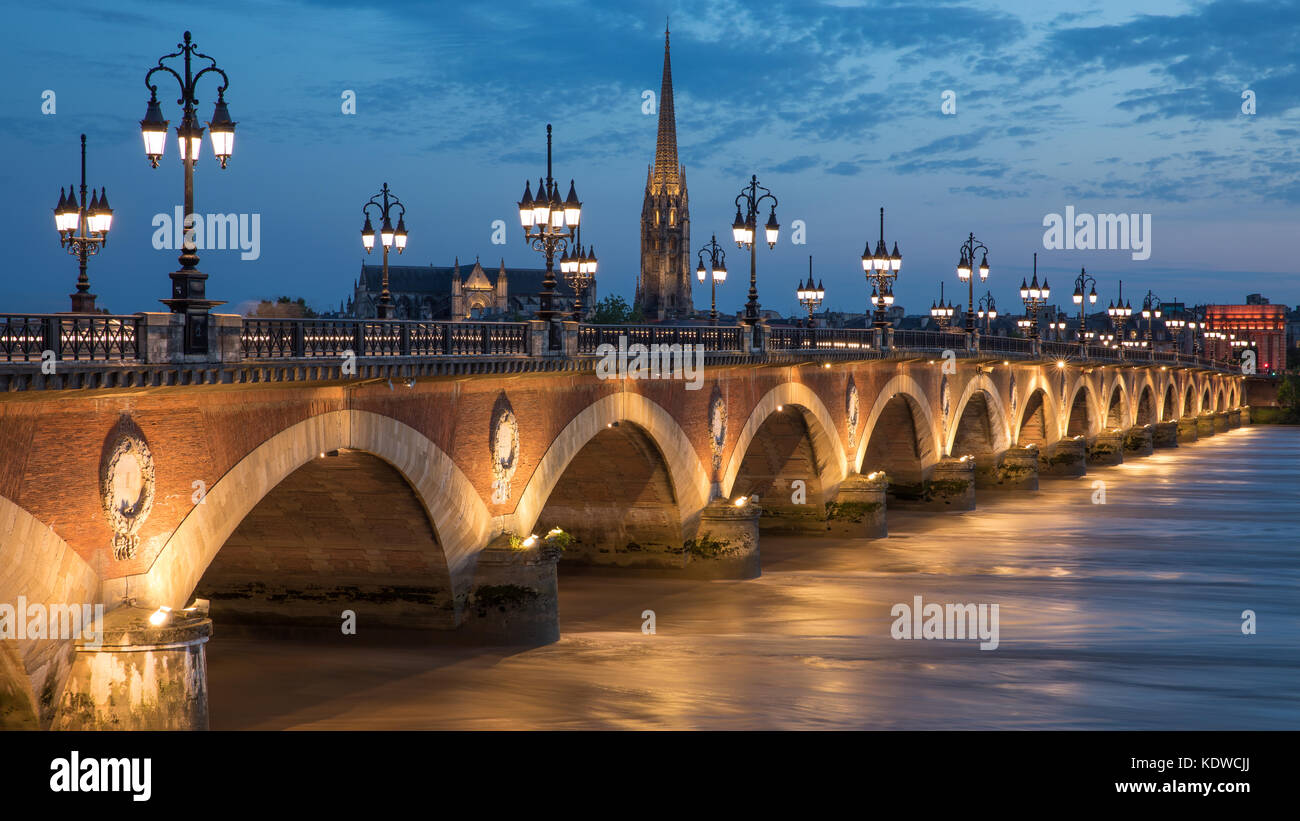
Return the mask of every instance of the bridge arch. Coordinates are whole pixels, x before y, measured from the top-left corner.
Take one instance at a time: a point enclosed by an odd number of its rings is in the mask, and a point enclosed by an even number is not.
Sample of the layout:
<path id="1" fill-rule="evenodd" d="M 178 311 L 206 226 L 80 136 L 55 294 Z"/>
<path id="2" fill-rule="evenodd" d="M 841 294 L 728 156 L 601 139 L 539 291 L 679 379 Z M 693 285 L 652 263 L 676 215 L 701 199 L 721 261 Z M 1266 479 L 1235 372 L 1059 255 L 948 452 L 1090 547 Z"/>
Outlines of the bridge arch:
<path id="1" fill-rule="evenodd" d="M 314 416 L 300 422 L 267 439 L 223 475 L 177 527 L 144 575 L 105 581 L 105 595 L 130 593 L 151 605 L 183 606 L 220 549 L 253 508 L 291 474 L 323 453 L 343 449 L 359 450 L 384 460 L 402 475 L 424 507 L 443 551 L 454 594 L 459 600 L 468 592 L 477 553 L 489 538 L 492 522 L 482 498 L 450 457 L 418 431 L 390 417 L 359 410 L 340 410 Z"/>
<path id="2" fill-rule="evenodd" d="M 944 452 L 950 455 L 964 455 L 967 449 L 975 456 L 1000 454 L 1009 448 L 1011 443 L 1009 416 L 1004 407 L 996 385 L 987 374 L 980 373 L 968 380 L 962 394 L 953 412 L 953 421 L 949 426 Z M 960 446 L 964 453 L 957 454 L 953 451 L 955 446 Z"/>
<path id="3" fill-rule="evenodd" d="M 1151 385 L 1145 383 L 1139 389 L 1136 409 L 1132 415 L 1135 425 L 1150 425 L 1158 421 L 1154 395 Z"/>
<path id="4" fill-rule="evenodd" d="M 1105 415 L 1101 425 L 1102 428 L 1123 430 L 1130 426 L 1131 411 L 1129 407 L 1130 395 L 1121 377 L 1117 374 L 1106 393 L 1106 399 L 1104 409 Z"/>
<path id="5" fill-rule="evenodd" d="M 1213 408 L 1211 391 L 1210 386 L 1206 383 L 1201 392 L 1201 398 L 1200 402 L 1199 413 L 1203 414 L 1212 412 Z"/>
<path id="6" fill-rule="evenodd" d="M 630 391 L 621 391 L 598 399 L 575 416 L 555 438 L 545 452 L 521 494 L 514 513 L 500 519 L 500 529 L 524 534 L 532 532 L 548 501 L 567 469 L 584 447 L 602 432 L 626 422 L 636 427 L 656 450 L 667 472 L 683 526 L 689 526 L 710 499 L 709 474 L 684 431 L 670 413 L 651 399 Z"/>
<path id="7" fill-rule="evenodd" d="M 1189 379 L 1184 392 L 1184 397 L 1182 407 L 1182 416 L 1193 416 L 1195 413 L 1195 393 L 1193 385 Z"/>
<path id="8" fill-rule="evenodd" d="M 1221 412 L 1226 410 L 1225 401 L 1225 392 L 1221 385 L 1217 390 L 1215 397 L 1215 406 L 1214 408 L 1216 412 Z"/>
<path id="9" fill-rule="evenodd" d="M 881 388 L 872 404 L 854 459 L 854 464 L 859 472 L 877 469 L 875 465 L 867 464 L 869 458 L 896 462 L 898 457 L 911 465 L 902 471 L 895 469 L 894 474 L 918 483 L 929 468 L 939 461 L 940 441 L 929 399 L 920 384 L 910 375 L 901 374 L 892 378 Z M 889 438 L 886 428 L 901 427 L 909 433 L 906 441 L 897 437 Z M 892 448 L 896 453 L 886 453 Z"/>
<path id="10" fill-rule="evenodd" d="M 786 382 L 772 389 L 761 398 L 749 415 L 739 434 L 720 484 L 722 495 L 729 496 L 733 493 L 738 476 L 756 438 L 775 414 L 784 413 L 777 408 L 792 408 L 801 416 L 815 459 L 818 478 L 823 488 L 828 490 L 840 484 L 848 473 L 848 458 L 836 432 L 836 426 L 832 415 L 819 396 L 804 383 Z"/>
<path id="11" fill-rule="evenodd" d="M 1177 399 L 1174 383 L 1171 377 L 1165 387 L 1164 396 L 1161 406 L 1160 421 L 1165 422 L 1172 421 L 1179 417 Z"/>
<path id="12" fill-rule="evenodd" d="M 1089 381 L 1082 376 L 1076 382 L 1070 396 L 1070 403 L 1067 411 L 1063 437 L 1088 436 L 1093 435 L 1101 426 L 1102 421 L 1097 406 L 1097 400 Z"/>
<path id="13" fill-rule="evenodd" d="M 1020 408 L 1020 417 L 1015 429 L 1014 444 L 1021 445 L 1035 444 L 1041 448 L 1054 442 L 1061 437 L 1060 409 L 1052 391 L 1045 386 L 1033 387 Z"/>

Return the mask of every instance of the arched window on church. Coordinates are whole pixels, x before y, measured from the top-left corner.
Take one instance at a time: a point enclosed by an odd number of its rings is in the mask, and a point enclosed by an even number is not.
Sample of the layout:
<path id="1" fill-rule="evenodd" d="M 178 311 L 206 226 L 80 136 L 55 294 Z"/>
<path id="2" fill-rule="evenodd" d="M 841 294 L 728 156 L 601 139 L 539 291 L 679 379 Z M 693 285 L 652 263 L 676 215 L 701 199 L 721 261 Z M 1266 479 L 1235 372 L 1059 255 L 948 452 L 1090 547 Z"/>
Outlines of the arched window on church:
<path id="1" fill-rule="evenodd" d="M 669 227 L 675 226 L 676 222 L 675 217 L 675 208 L 670 208 L 669 217 Z"/>

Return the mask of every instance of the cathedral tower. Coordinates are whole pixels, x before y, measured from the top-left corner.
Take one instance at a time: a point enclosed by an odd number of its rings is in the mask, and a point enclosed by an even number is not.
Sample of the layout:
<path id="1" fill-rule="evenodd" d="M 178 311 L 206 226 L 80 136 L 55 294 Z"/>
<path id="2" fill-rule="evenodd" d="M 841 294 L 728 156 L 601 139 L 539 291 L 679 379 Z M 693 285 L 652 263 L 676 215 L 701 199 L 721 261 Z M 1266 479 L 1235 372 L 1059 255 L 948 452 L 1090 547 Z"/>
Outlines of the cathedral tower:
<path id="1" fill-rule="evenodd" d="M 678 162 L 672 82 L 669 52 L 669 35 L 666 29 L 663 72 L 658 112 L 658 130 L 655 157 L 649 169 L 641 219 L 641 266 L 635 301 L 648 320 L 685 318 L 693 312 L 691 281 L 692 272 L 687 188 L 684 169 Z"/>

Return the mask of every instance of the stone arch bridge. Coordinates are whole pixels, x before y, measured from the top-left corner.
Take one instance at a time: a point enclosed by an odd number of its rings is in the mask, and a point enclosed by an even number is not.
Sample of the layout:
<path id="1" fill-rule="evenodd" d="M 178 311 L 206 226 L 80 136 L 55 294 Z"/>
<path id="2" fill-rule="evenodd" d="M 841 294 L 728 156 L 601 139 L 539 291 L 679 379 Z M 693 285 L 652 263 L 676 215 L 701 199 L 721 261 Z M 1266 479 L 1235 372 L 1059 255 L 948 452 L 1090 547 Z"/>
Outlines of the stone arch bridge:
<path id="1" fill-rule="evenodd" d="M 0 330 L 0 585 L 0 719 L 3 727 L 190 727 L 207 725 L 203 644 L 213 623 L 266 620 L 337 626 L 345 609 L 362 625 L 393 624 L 461 631 L 495 642 L 542 642 L 558 637 L 555 561 L 608 566 L 611 570 L 743 579 L 761 573 L 760 533 L 767 529 L 884 537 L 887 510 L 898 505 L 970 511 L 981 493 L 1031 491 L 1049 477 L 1067 477 L 1224 431 L 1245 421 L 1242 377 L 1220 364 L 1170 353 L 1127 359 L 1111 349 L 946 334 L 735 327 L 601 327 L 565 323 L 553 349 L 543 323 L 328 322 L 215 319 L 213 361 L 190 361 L 173 351 L 167 315 L 134 315 L 67 329 L 48 317 Z M 698 345 L 705 364 L 701 379 L 601 379 L 596 361 L 622 335 L 632 344 Z M 66 636 L 68 612 L 41 625 L 18 604 L 79 606 L 95 629 Z M 34 342 L 15 344 L 16 329 L 28 328 Z"/>

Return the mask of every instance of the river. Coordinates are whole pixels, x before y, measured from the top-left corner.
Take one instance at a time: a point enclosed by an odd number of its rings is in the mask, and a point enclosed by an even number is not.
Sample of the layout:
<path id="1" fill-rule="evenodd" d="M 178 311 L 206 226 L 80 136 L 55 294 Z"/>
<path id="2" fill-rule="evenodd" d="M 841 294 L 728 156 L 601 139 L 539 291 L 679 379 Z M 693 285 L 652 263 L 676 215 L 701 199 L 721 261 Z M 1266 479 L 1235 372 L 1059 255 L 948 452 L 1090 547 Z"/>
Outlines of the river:
<path id="1" fill-rule="evenodd" d="M 1300 729 L 1300 428 L 1247 427 L 1072 480 L 1044 480 L 1040 492 L 980 497 L 977 511 L 931 514 L 890 511 L 888 539 L 762 538 L 763 576 L 757 580 L 708 582 L 560 572 L 561 641 L 545 647 L 511 651 L 348 637 L 322 642 L 223 632 L 220 623 L 208 648 L 212 729 L 833 729 Z M 999 647 L 982 651 L 977 641 L 891 639 L 891 606 L 917 597 L 926 602 L 998 604 Z M 1244 609 L 1256 614 L 1256 634 L 1242 634 Z M 655 634 L 642 632 L 644 610 L 655 612 Z M 1095 504 L 1097 479 L 1105 482 L 1105 504 Z"/>

